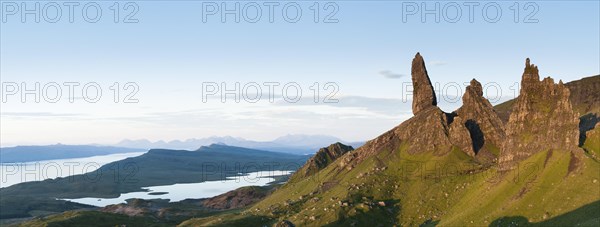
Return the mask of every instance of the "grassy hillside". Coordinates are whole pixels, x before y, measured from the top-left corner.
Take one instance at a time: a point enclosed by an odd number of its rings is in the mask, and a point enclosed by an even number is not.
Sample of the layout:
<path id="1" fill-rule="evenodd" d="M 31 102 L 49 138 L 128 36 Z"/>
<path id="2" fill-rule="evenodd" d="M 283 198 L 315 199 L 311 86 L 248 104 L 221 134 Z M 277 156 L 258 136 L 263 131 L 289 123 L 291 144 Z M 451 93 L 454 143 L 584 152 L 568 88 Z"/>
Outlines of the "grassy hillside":
<path id="1" fill-rule="evenodd" d="M 596 226 L 600 225 L 600 164 L 582 152 L 573 153 L 559 150 L 551 150 L 540 152 L 521 163 L 518 168 L 509 172 L 499 172 L 495 169 L 480 165 L 468 155 L 456 148 L 445 155 L 436 155 L 432 152 L 408 155 L 405 143 L 397 147 L 380 151 L 349 170 L 339 166 L 339 159 L 314 175 L 297 181 L 285 184 L 264 200 L 245 210 L 233 210 L 213 215 L 195 218 L 181 222 L 178 226 L 269 226 L 286 219 L 299 226 L 370 226 L 376 223 L 380 226 L 434 226 Z M 43 224 L 54 225 L 92 223 L 108 219 L 110 224 L 126 224 L 130 226 L 174 225 L 180 222 L 167 222 L 146 217 L 131 218 L 119 215 L 94 212 L 69 212 L 26 223 L 34 225 Z M 597 153 L 597 148 L 592 145 L 587 148 Z"/>
<path id="2" fill-rule="evenodd" d="M 435 156 L 430 152 L 418 155 L 406 155 L 404 145 L 396 149 L 381 151 L 349 171 L 340 168 L 335 163 L 313 176 L 291 184 L 287 184 L 258 204 L 243 212 L 188 220 L 180 226 L 219 225 L 224 226 L 247 222 L 260 226 L 272 224 L 280 220 L 288 220 L 299 226 L 355 226 L 373 225 L 375 220 L 382 226 L 398 225 L 411 226 L 426 224 L 438 224 L 444 226 L 477 226 L 498 224 L 504 226 L 511 222 L 550 226 L 568 223 L 595 226 L 600 223 L 600 212 L 597 208 L 600 200 L 599 164 L 581 153 L 575 154 L 562 151 L 550 151 L 540 152 L 522 163 L 520 167 L 510 172 L 500 173 L 493 169 L 485 169 L 456 148 L 445 156 Z"/>
<path id="3" fill-rule="evenodd" d="M 133 226 L 172 225 L 189 226 L 270 226 L 286 219 L 299 226 L 434 226 L 600 226 L 600 163 L 592 158 L 590 154 L 598 152 L 598 146 L 590 141 L 587 155 L 583 151 L 573 152 L 558 150 L 542 151 L 521 162 L 517 169 L 507 172 L 498 172 L 494 167 L 484 166 L 457 148 L 444 155 L 438 155 L 433 151 L 416 154 L 407 154 L 407 144 L 401 144 L 381 150 L 349 169 L 340 167 L 340 158 L 314 175 L 285 184 L 265 199 L 246 209 L 200 215 L 188 220 L 176 219 L 167 220 L 150 217 L 131 218 L 113 214 L 93 212 L 70 212 L 35 220 L 26 224 L 44 224 L 53 225 L 94 223 L 98 220 L 111 219 L 110 225 L 117 223 Z"/>

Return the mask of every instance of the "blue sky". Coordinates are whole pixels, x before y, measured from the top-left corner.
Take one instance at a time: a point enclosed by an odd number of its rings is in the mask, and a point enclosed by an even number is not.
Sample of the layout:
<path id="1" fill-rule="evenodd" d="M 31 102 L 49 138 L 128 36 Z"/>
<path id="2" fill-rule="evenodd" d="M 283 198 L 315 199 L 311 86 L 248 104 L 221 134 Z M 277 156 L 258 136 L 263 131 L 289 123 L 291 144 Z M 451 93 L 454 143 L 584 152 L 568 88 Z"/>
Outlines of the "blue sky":
<path id="1" fill-rule="evenodd" d="M 327 2 L 320 0 L 319 23 L 314 23 L 313 1 L 296 1 L 302 10 L 302 15 L 297 23 L 287 22 L 282 14 L 283 2 L 274 8 L 274 22 L 270 23 L 265 2 L 238 1 L 148 1 L 134 2 L 138 10 L 134 17 L 138 23 L 122 23 L 123 18 L 136 7 L 124 8 L 126 2 L 120 2 L 119 24 L 113 21 L 112 1 L 96 1 L 103 11 L 98 23 L 85 22 L 81 12 L 84 2 L 75 8 L 74 23 L 69 23 L 66 6 L 60 5 L 63 15 L 57 23 L 49 23 L 42 18 L 37 24 L 33 15 L 26 15 L 26 23 L 21 23 L 21 15 L 6 13 L 13 1 L 2 1 L 2 20 L 0 34 L 0 69 L 3 93 L 5 83 L 24 83 L 32 88 L 37 81 L 43 86 L 49 83 L 77 82 L 83 85 L 90 82 L 98 82 L 104 95 L 98 103 L 90 103 L 80 98 L 79 89 L 74 103 L 67 102 L 66 87 L 62 88 L 62 99 L 56 103 L 30 101 L 22 103 L 18 95 L 8 96 L 1 104 L 1 145 L 63 143 L 115 143 L 123 139 L 137 139 L 166 140 L 229 135 L 258 140 L 269 140 L 285 134 L 329 134 L 349 141 L 370 139 L 411 117 L 410 100 L 403 102 L 403 84 L 410 83 L 410 63 L 416 52 L 421 52 L 426 61 L 430 77 L 448 97 L 462 94 L 466 82 L 474 78 L 491 88 L 488 95 L 498 102 L 514 95 L 527 57 L 539 66 L 542 76 L 569 81 L 600 73 L 600 7 L 598 1 L 533 1 L 525 8 L 527 2 L 519 1 L 519 22 L 514 21 L 514 1 L 495 1 L 503 12 L 496 23 L 485 21 L 495 17 L 493 6 L 485 16 L 482 9 L 487 2 L 481 2 L 474 8 L 473 23 L 469 23 L 468 12 L 465 2 L 428 1 L 332 1 L 329 8 L 323 9 Z M 232 88 L 237 81 L 241 84 L 272 82 L 285 83 L 296 82 L 303 91 L 302 102 L 286 103 L 281 97 L 281 86 L 276 91 L 276 101 L 272 104 L 264 95 L 258 103 L 228 101 L 222 104 L 219 96 L 212 96 L 206 103 L 202 101 L 202 84 L 207 82 L 224 83 Z M 245 21 L 243 15 L 237 24 L 233 15 L 227 15 L 224 24 L 219 13 L 206 16 L 207 21 L 203 22 L 203 3 L 234 8 L 236 3 L 248 10 L 250 19 L 255 5 L 261 6 L 262 16 L 255 24 Z M 125 83 L 134 82 L 140 88 L 134 97 L 139 103 L 114 103 L 110 88 L 116 81 L 121 87 L 120 99 L 130 91 L 122 88 Z M 334 97 L 339 103 L 310 103 L 314 95 L 309 87 L 319 82 L 321 97 L 332 91 L 322 88 L 326 82 L 334 82 L 339 90 Z M 421 22 L 422 5 L 431 9 L 440 4 L 440 23 L 435 22 L 434 14 L 425 15 L 426 22 Z M 446 111 L 453 111 L 461 103 L 442 99 L 440 105 Z M 336 9 L 337 23 L 322 23 L 326 15 Z M 456 3 L 463 13 L 455 24 L 445 21 L 455 15 Z M 402 9 L 415 4 L 420 9 L 413 16 Z M 537 23 L 524 23 L 525 17 L 537 9 L 531 19 L 537 19 Z M 37 1 L 50 12 L 48 19 L 54 15 L 47 1 Z M 34 8 L 36 1 L 26 1 L 26 7 Z M 288 11 L 288 19 L 295 16 L 292 6 Z M 502 89 L 501 97 L 494 91 L 495 86 Z M 20 10 L 23 2 L 16 1 Z"/>

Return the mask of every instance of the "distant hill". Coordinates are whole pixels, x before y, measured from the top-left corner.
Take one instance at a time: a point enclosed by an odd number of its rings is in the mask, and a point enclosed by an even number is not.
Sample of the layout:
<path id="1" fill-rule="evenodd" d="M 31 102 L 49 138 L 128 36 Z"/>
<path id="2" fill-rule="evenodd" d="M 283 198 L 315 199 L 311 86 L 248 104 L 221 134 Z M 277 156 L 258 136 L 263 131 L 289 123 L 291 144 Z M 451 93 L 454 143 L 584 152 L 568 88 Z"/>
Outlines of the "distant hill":
<path id="1" fill-rule="evenodd" d="M 198 139 L 176 140 L 166 142 L 161 140 L 154 142 L 145 139 L 137 140 L 123 140 L 114 146 L 149 149 L 175 149 L 194 150 L 202 146 L 206 146 L 212 144 L 223 144 L 233 146 L 257 149 L 278 152 L 296 154 L 313 154 L 320 148 L 338 142 L 349 144 L 355 147 L 359 147 L 365 142 L 346 142 L 336 137 L 324 135 L 314 135 L 290 134 L 275 139 L 271 141 L 259 141 L 247 140 L 243 138 L 227 136 L 221 137 L 216 136 Z"/>
<path id="2" fill-rule="evenodd" d="M 138 191 L 143 187 L 181 183 L 193 183 L 220 180 L 243 173 L 262 171 L 287 170 L 295 170 L 303 165 L 310 156 L 304 155 L 297 155 L 274 152 L 215 144 L 208 146 L 204 146 L 194 151 L 184 150 L 153 149 L 140 156 L 129 158 L 104 165 L 97 170 L 86 174 L 35 182 L 28 182 L 14 185 L 0 189 L 0 207 L 2 211 L 0 218 L 12 218 L 29 217 L 31 209 L 48 212 L 57 212 L 72 209 L 74 203 L 66 203 L 54 198 L 117 197 L 122 193 Z"/>
<path id="3" fill-rule="evenodd" d="M 146 151 L 145 149 L 104 146 L 78 145 L 68 145 L 56 144 L 58 145 L 38 146 L 21 146 L 0 148 L 0 163 L 23 162 L 28 162 L 37 161 L 58 159 L 79 158 L 120 153 L 141 152 Z"/>

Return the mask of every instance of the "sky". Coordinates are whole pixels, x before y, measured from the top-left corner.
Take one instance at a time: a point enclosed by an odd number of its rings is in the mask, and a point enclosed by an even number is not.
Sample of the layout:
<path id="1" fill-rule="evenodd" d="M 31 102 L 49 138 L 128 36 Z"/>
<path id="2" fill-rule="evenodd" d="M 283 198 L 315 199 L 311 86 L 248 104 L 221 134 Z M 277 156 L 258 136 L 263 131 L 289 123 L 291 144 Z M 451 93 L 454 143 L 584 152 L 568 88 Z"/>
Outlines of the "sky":
<path id="1" fill-rule="evenodd" d="M 412 59 L 418 51 L 424 56 L 429 75 L 438 93 L 439 106 L 449 113 L 461 105 L 460 97 L 467 83 L 474 78 L 481 82 L 492 105 L 517 96 L 526 57 L 539 66 L 541 76 L 567 82 L 600 73 L 600 6 L 598 1 L 505 1 L 485 2 L 467 1 L 224 1 L 30 1 L 1 1 L 0 46 L 0 78 L 2 95 L 0 105 L 0 145 L 5 146 L 32 144 L 113 144 L 125 139 L 171 140 L 226 135 L 264 141 L 288 134 L 319 134 L 336 136 L 346 141 L 362 141 L 374 138 L 411 117 L 410 68 Z"/>

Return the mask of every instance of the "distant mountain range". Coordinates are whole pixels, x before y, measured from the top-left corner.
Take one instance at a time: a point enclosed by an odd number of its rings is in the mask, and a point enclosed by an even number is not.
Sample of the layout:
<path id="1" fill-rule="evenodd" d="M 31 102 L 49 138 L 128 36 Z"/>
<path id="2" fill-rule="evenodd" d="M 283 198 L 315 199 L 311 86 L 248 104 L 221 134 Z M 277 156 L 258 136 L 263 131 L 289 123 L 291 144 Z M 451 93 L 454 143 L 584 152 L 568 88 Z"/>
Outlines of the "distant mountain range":
<path id="1" fill-rule="evenodd" d="M 57 145 L 37 146 L 21 146 L 0 148 L 0 163 L 23 162 L 27 162 L 57 159 L 80 158 L 103 155 L 107 155 L 120 153 L 141 152 L 146 151 L 146 149 L 105 146 L 81 145 L 71 145 L 55 144 Z"/>
<path id="2" fill-rule="evenodd" d="M 365 142 L 347 142 L 333 136 L 321 135 L 312 135 L 290 134 L 271 141 L 258 141 L 248 140 L 238 137 L 226 136 L 220 137 L 214 136 L 212 137 L 188 139 L 183 141 L 177 140 L 166 142 L 162 140 L 153 142 L 146 139 L 134 140 L 124 140 L 114 145 L 116 146 L 123 147 L 149 149 L 174 149 L 195 150 L 202 146 L 207 146 L 213 144 L 223 144 L 233 146 L 257 149 L 278 152 L 298 154 L 314 154 L 319 148 L 324 147 L 337 142 L 341 142 L 356 147 L 360 147 Z"/>
<path id="3" fill-rule="evenodd" d="M 121 153 L 142 152 L 154 149 L 196 150 L 204 146 L 209 146 L 215 144 L 256 149 L 260 150 L 301 155 L 308 154 L 313 154 L 321 148 L 337 142 L 342 142 L 350 145 L 354 147 L 359 147 L 365 142 L 345 142 L 337 137 L 322 135 L 287 135 L 278 138 L 272 141 L 257 141 L 247 140 L 243 138 L 227 136 L 221 137 L 216 136 L 198 139 L 176 140 L 166 142 L 161 140 L 154 142 L 145 139 L 137 140 L 124 140 L 112 146 L 98 145 L 67 145 L 61 144 L 33 146 L 26 146 L 4 147 L 0 148 L 0 163 L 28 162 L 59 159 L 80 158 Z"/>

